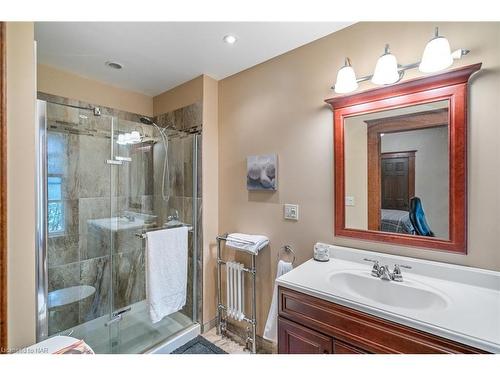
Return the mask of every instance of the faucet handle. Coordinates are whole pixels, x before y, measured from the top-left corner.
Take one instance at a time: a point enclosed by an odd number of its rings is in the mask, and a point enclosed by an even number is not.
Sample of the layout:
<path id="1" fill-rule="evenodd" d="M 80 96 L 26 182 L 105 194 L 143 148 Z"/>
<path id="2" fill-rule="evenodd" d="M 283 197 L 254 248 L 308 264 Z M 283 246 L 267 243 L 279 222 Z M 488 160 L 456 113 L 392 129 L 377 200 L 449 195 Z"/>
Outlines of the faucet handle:
<path id="1" fill-rule="evenodd" d="M 367 258 L 365 258 L 362 260 L 374 263 L 371 271 L 371 275 L 374 277 L 379 277 L 380 275 L 380 266 L 378 260 L 371 259 Z"/>
<path id="2" fill-rule="evenodd" d="M 394 265 L 396 266 L 407 269 L 412 269 L 412 267 L 407 265 L 403 265 L 399 264 L 401 265 Z"/>
<path id="3" fill-rule="evenodd" d="M 403 280 L 403 278 L 402 273 L 400 268 L 410 269 L 412 268 L 411 266 L 401 265 L 395 264 L 392 276 L 393 281 L 402 282 Z"/>

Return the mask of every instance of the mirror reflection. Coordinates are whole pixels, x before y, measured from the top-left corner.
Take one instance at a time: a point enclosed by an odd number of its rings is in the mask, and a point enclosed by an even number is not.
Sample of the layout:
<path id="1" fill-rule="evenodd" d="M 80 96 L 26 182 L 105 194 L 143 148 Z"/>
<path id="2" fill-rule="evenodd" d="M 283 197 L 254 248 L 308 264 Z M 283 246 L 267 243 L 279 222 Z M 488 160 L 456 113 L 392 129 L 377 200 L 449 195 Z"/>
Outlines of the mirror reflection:
<path id="1" fill-rule="evenodd" d="M 446 100 L 348 117 L 344 122 L 345 184 L 345 227 L 351 229 L 369 230 L 419 236 L 426 236 L 449 240 L 449 187 L 448 102 Z"/>

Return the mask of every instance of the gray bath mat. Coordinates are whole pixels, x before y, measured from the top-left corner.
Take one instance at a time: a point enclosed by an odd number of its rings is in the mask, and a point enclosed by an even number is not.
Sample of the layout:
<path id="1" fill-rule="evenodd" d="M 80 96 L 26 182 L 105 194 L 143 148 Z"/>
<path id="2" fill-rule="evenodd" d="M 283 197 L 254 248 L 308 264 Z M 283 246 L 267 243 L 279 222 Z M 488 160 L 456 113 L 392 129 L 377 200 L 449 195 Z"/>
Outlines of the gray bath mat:
<path id="1" fill-rule="evenodd" d="M 229 354 L 217 346 L 207 340 L 200 335 L 188 342 L 171 353 L 172 354 Z"/>

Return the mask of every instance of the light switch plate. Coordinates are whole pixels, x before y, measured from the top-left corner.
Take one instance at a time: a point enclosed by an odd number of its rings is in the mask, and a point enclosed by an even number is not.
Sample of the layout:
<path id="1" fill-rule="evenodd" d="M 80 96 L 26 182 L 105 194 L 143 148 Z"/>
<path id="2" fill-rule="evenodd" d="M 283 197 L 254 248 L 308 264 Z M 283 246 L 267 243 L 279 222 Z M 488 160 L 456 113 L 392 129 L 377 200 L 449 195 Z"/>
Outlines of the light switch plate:
<path id="1" fill-rule="evenodd" d="M 355 200 L 353 196 L 346 196 L 345 199 L 345 205 L 348 206 L 355 206 Z"/>
<path id="2" fill-rule="evenodd" d="M 299 206 L 295 204 L 284 204 L 284 219 L 297 221 L 299 218 Z"/>

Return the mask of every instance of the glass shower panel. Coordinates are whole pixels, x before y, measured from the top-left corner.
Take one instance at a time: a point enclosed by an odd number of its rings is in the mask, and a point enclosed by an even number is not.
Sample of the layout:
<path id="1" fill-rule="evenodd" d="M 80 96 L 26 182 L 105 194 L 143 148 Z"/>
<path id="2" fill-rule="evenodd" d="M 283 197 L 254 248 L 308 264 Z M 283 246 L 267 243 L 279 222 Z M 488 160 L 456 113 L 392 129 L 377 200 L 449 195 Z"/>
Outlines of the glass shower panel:
<path id="1" fill-rule="evenodd" d="M 105 352 L 109 350 L 109 330 L 105 328 L 105 323 L 110 319 L 112 298 L 111 293 L 110 221 L 111 205 L 110 199 L 111 173 L 112 168 L 106 162 L 111 156 L 110 139 L 112 132 L 113 118 L 109 116 L 95 116 L 91 110 L 50 103 L 46 103 L 46 205 L 47 291 L 47 299 L 48 335 L 67 334 L 83 338 L 98 351 Z"/>
<path id="2" fill-rule="evenodd" d="M 114 350 L 121 353 L 135 353 L 144 351 L 192 325 L 194 321 L 193 312 L 193 273 L 194 265 L 192 256 L 194 249 L 192 231 L 188 236 L 188 256 L 187 298 L 186 306 L 180 311 L 172 314 L 154 325 L 150 320 L 146 297 L 145 253 L 146 241 L 139 236 L 144 232 L 169 226 L 169 215 L 189 226 L 193 226 L 193 182 L 193 149 L 194 135 L 184 135 L 175 131 L 162 130 L 168 143 L 168 165 L 165 164 L 165 146 L 159 129 L 151 125 L 119 119 L 114 129 L 114 158 L 123 162 L 113 173 L 111 182 L 113 215 L 119 218 L 119 224 L 112 240 L 112 258 L 113 312 L 122 316 L 117 325 L 116 335 L 112 337 Z M 127 142 L 122 140 L 131 138 L 134 131 L 140 133 L 140 141 Z"/>

